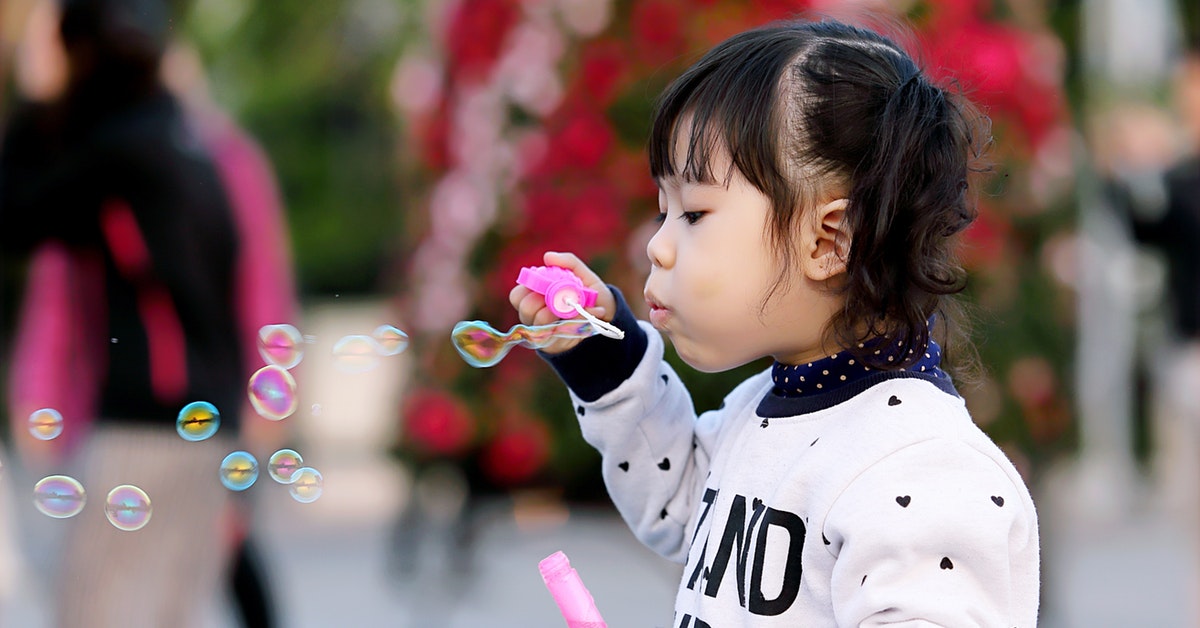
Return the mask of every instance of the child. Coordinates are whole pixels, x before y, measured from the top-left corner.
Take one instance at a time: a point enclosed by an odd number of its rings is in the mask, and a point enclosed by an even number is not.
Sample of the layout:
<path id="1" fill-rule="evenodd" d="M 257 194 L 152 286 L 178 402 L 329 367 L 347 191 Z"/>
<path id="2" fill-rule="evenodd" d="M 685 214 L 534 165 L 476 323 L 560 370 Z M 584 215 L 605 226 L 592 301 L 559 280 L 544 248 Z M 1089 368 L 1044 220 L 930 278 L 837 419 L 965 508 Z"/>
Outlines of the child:
<path id="1" fill-rule="evenodd" d="M 1001 451 L 975 426 L 940 362 L 941 350 L 930 334 L 931 322 L 948 323 L 946 296 L 962 290 L 964 275 L 954 261 L 951 238 L 974 218 L 967 185 L 971 157 L 981 148 L 968 106 L 929 82 L 899 46 L 872 32 L 830 21 L 771 25 L 738 35 L 717 46 L 668 87 L 658 103 L 650 143 L 650 168 L 659 186 L 660 228 L 646 247 L 652 268 L 644 290 L 652 326 L 636 320 L 623 298 L 571 254 L 546 253 L 544 263 L 570 268 L 601 295 L 591 312 L 627 332 L 624 339 L 561 340 L 542 352 L 568 386 L 586 439 L 603 454 L 603 475 L 614 502 L 639 539 L 665 557 L 685 564 L 672 623 L 679 628 L 745 626 L 1036 626 L 1039 591 L 1039 548 L 1035 507 L 1020 476 Z M 669 336 L 682 360 L 704 372 L 717 372 L 771 355 L 775 365 L 738 386 L 718 409 L 696 416 L 686 389 L 664 359 L 660 332 Z M 554 321 L 541 296 L 517 285 L 509 298 L 526 325 Z"/>

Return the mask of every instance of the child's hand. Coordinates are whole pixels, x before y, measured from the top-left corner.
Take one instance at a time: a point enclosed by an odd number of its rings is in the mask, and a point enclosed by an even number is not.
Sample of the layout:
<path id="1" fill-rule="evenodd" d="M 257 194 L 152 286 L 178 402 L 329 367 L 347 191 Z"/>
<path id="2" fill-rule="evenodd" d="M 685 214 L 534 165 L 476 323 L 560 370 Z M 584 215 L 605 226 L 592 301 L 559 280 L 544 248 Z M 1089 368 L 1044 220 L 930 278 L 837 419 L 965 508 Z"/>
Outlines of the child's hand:
<path id="1" fill-rule="evenodd" d="M 591 314 L 605 321 L 610 321 L 615 313 L 616 303 L 613 293 L 601 279 L 573 254 L 567 253 L 546 252 L 543 259 L 545 265 L 562 267 L 571 271 L 582 280 L 585 287 L 597 292 L 596 305 L 586 310 Z M 544 295 L 535 292 L 524 286 L 517 284 L 510 293 L 510 302 L 518 312 L 521 323 L 527 325 L 546 325 L 562 320 L 547 307 Z M 564 338 L 542 349 L 546 353 L 554 354 L 563 352 L 577 345 L 581 339 L 568 339 Z"/>

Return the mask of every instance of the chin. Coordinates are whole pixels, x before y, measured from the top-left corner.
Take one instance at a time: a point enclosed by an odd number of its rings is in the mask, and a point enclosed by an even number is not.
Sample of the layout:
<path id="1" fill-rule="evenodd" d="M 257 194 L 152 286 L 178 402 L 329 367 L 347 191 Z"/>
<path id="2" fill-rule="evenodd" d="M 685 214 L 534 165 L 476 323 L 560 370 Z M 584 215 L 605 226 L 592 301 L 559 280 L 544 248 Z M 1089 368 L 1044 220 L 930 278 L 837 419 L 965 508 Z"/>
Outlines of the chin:
<path id="1" fill-rule="evenodd" d="M 755 358 L 744 356 L 722 355 L 717 351 L 702 349 L 698 350 L 695 346 L 685 342 L 681 345 L 672 338 L 672 343 L 681 360 L 697 371 L 705 373 L 717 373 L 727 371 L 743 365 L 753 360 Z"/>

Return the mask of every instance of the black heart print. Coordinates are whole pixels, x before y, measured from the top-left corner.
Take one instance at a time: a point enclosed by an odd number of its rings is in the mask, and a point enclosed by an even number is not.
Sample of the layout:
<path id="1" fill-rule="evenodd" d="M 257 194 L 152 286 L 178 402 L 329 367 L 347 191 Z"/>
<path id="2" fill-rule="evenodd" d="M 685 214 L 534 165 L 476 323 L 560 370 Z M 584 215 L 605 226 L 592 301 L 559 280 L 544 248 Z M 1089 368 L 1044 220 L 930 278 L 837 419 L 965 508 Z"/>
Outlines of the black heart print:
<path id="1" fill-rule="evenodd" d="M 1001 507 L 1004 505 L 1004 501 L 1003 497 L 999 496 L 991 496 L 991 500 L 999 507 Z"/>
<path id="2" fill-rule="evenodd" d="M 902 496 L 898 496 L 895 498 L 897 503 L 903 507 L 907 507 L 911 501 L 911 496 L 907 495 Z"/>
<path id="3" fill-rule="evenodd" d="M 900 399 L 894 395 L 889 398 L 888 403 L 889 406 L 894 406 L 898 405 L 902 403 Z"/>
<path id="4" fill-rule="evenodd" d="M 663 471 L 669 470 L 670 466 L 670 462 L 668 458 L 664 458 L 657 466 Z"/>
<path id="5" fill-rule="evenodd" d="M 622 471 L 626 471 L 627 472 L 629 468 L 629 461 L 625 461 L 620 463 L 619 462 L 618 466 Z"/>
<path id="6" fill-rule="evenodd" d="M 953 564 L 948 557 L 943 557 L 940 564 L 940 568 L 948 570 L 953 569 Z"/>

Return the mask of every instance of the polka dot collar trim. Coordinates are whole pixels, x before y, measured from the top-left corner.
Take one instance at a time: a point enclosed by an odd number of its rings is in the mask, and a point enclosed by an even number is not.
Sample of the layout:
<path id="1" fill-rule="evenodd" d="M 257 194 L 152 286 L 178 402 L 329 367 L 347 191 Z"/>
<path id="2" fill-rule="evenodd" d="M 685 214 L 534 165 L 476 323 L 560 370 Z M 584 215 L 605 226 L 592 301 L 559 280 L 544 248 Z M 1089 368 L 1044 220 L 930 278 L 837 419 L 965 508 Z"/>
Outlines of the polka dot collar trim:
<path id="1" fill-rule="evenodd" d="M 813 362 L 791 365 L 776 362 L 771 368 L 775 394 L 786 397 L 804 397 L 828 393 L 881 372 L 865 365 L 850 353 L 842 352 Z M 931 338 L 923 355 L 916 363 L 903 370 L 949 381 L 949 377 L 940 367 L 941 349 Z"/>

